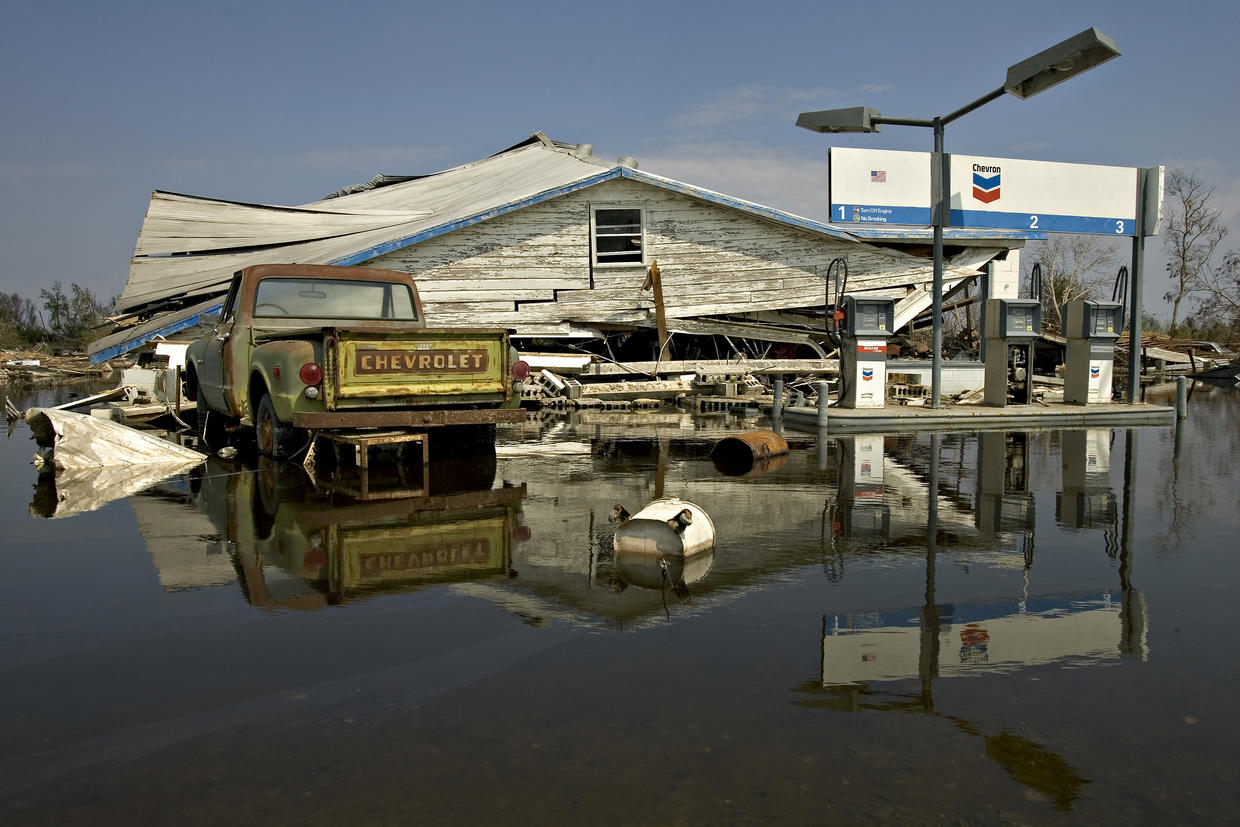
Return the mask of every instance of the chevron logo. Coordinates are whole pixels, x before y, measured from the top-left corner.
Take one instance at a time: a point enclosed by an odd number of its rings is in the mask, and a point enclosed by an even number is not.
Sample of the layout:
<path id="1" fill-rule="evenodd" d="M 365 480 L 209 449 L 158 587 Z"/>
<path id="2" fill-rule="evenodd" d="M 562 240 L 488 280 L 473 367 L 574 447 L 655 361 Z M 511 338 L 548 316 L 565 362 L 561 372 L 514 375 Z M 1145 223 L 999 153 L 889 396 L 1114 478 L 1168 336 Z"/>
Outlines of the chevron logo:
<path id="1" fill-rule="evenodd" d="M 1091 379 L 1098 379 L 1100 376 L 1100 367 L 1091 365 L 1090 368 L 1090 375 Z"/>
<path id="2" fill-rule="evenodd" d="M 991 203 L 1000 199 L 1000 174 L 996 173 L 988 176 L 974 172 L 973 177 L 973 198 L 983 203 Z"/>
<path id="3" fill-rule="evenodd" d="M 863 368 L 861 372 L 861 377 L 863 381 L 871 381 L 874 377 L 874 370 L 871 368 Z"/>

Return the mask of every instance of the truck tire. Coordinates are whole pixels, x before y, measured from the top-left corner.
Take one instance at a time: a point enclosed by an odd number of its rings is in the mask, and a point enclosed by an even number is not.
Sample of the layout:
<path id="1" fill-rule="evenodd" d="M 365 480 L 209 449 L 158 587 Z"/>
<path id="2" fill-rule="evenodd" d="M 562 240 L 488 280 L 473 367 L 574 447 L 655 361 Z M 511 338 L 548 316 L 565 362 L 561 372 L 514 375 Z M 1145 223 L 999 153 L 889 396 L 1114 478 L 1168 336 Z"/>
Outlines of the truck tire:
<path id="1" fill-rule="evenodd" d="M 256 412 L 255 428 L 258 453 L 278 459 L 287 459 L 298 446 L 295 429 L 279 421 L 269 394 L 263 393 Z"/>

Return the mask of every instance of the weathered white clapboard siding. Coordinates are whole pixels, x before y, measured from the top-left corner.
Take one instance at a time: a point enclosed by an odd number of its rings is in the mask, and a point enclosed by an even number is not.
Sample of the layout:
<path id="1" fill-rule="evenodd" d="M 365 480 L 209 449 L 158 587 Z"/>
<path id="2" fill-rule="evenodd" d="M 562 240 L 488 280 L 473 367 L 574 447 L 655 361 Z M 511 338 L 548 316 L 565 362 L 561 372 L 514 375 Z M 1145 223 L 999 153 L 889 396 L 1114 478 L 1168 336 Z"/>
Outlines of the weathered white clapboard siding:
<path id="1" fill-rule="evenodd" d="M 849 264 L 849 292 L 883 291 L 907 298 L 931 279 L 927 260 L 895 251 L 849 241 L 825 239 L 819 234 L 778 224 L 628 180 L 610 181 L 375 258 L 367 264 L 410 272 L 419 282 L 429 309 L 458 318 L 471 298 L 476 301 L 472 316 L 477 323 L 515 325 L 559 319 L 587 324 L 614 321 L 627 311 L 635 318 L 653 308 L 652 293 L 640 290 L 646 279 L 646 265 L 591 266 L 589 253 L 590 209 L 593 204 L 631 204 L 645 208 L 647 260 L 658 260 L 662 277 L 664 304 L 669 318 L 735 314 L 823 305 L 825 290 L 824 276 L 832 260 L 842 256 Z M 948 274 L 953 281 L 976 272 L 974 266 L 995 254 L 993 250 L 970 250 L 961 260 L 949 262 Z M 556 273 L 579 289 L 555 289 L 553 302 L 524 303 L 524 287 L 557 285 Z M 511 290 L 518 307 L 497 311 L 492 301 L 498 288 Z M 435 302 L 439 285 L 451 285 L 451 308 Z M 593 289 L 580 289 L 592 281 Z"/>

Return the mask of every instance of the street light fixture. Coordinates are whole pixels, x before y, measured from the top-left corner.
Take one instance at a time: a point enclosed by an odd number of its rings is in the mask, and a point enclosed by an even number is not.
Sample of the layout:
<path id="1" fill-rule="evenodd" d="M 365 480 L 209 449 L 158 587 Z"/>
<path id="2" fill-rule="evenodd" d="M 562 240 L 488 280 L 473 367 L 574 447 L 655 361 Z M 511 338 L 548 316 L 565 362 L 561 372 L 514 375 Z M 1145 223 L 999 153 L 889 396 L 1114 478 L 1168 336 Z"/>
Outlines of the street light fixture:
<path id="1" fill-rule="evenodd" d="M 947 115 L 928 119 L 885 117 L 869 106 L 800 113 L 796 125 L 819 133 L 862 132 L 879 132 L 883 124 L 923 127 L 934 129 L 934 148 L 931 164 L 931 196 L 934 237 L 932 303 L 932 407 L 940 406 L 942 330 L 943 230 L 950 218 L 947 200 L 948 179 L 947 158 L 943 151 L 943 130 L 946 125 L 1007 93 L 1025 99 L 1118 56 L 1120 52 L 1112 39 L 1092 27 L 1008 68 L 1004 85 Z"/>

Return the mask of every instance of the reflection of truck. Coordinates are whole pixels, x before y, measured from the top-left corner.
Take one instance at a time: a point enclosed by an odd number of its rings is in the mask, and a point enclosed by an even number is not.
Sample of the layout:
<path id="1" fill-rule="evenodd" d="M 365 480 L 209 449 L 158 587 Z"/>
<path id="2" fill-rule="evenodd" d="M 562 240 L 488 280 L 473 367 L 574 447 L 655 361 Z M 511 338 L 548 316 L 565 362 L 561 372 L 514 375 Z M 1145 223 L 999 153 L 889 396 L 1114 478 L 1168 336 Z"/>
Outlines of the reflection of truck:
<path id="1" fill-rule="evenodd" d="M 186 389 L 197 405 L 201 430 L 211 416 L 254 425 L 260 452 L 282 458 L 304 444 L 306 431 L 359 428 L 397 428 L 422 431 L 447 426 L 486 426 L 523 419 L 517 385 L 529 371 L 510 346 L 506 331 L 494 328 L 428 328 L 412 277 L 404 273 L 368 268 L 303 265 L 261 265 L 242 269 L 234 277 L 213 333 L 188 347 Z"/>
<path id="2" fill-rule="evenodd" d="M 521 537 L 520 508 L 527 491 L 524 485 L 491 488 L 486 474 L 477 474 L 442 492 L 434 486 L 415 492 L 393 480 L 371 479 L 373 500 L 361 501 L 305 486 L 281 484 L 278 468 L 262 464 L 258 470 L 225 471 L 211 466 L 199 479 L 197 503 L 229 544 L 245 595 L 254 606 L 312 609 L 391 591 L 404 591 L 432 584 L 509 576 L 513 543 Z M 433 476 L 463 481 L 446 460 L 432 460 Z M 477 458 L 469 458 L 467 474 L 479 465 Z"/>

